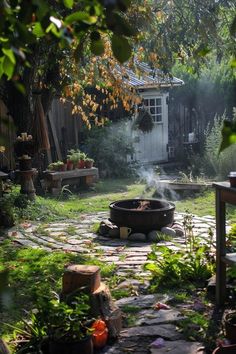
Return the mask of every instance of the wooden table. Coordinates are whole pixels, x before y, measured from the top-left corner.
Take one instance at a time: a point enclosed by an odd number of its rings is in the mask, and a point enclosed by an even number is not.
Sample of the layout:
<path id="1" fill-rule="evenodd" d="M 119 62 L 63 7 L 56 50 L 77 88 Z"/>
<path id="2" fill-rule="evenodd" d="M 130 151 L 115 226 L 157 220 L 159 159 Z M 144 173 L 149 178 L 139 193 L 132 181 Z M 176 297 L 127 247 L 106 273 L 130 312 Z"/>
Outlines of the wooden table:
<path id="1" fill-rule="evenodd" d="M 45 171 L 44 174 L 44 179 L 46 183 L 46 187 L 52 194 L 56 195 L 60 193 L 63 185 L 78 185 L 91 186 L 98 178 L 98 169 L 94 167 L 91 168 L 77 169 L 69 171 Z"/>
<path id="2" fill-rule="evenodd" d="M 221 307 L 224 303 L 226 298 L 226 265 L 231 266 L 236 265 L 236 253 L 226 253 L 226 203 L 236 205 L 236 188 L 231 188 L 229 182 L 221 182 L 212 184 L 215 189 L 215 195 L 216 217 L 216 304 Z"/>

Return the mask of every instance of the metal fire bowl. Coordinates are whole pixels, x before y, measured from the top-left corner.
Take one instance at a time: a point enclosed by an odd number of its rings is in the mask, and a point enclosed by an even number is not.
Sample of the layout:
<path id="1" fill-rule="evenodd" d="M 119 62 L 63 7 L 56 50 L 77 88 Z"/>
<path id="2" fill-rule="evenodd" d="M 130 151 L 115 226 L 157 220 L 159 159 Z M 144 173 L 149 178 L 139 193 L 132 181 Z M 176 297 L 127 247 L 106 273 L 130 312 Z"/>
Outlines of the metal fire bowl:
<path id="1" fill-rule="evenodd" d="M 113 202 L 109 205 L 110 211 L 110 220 L 118 226 L 125 226 L 130 228 L 134 231 L 139 232 L 148 232 L 152 230 L 159 230 L 163 227 L 168 225 L 172 225 L 174 220 L 174 216 L 175 204 L 166 201 L 155 199 L 127 199 Z M 150 209 L 144 210 L 137 210 L 141 202 L 146 202 L 150 202 Z"/>

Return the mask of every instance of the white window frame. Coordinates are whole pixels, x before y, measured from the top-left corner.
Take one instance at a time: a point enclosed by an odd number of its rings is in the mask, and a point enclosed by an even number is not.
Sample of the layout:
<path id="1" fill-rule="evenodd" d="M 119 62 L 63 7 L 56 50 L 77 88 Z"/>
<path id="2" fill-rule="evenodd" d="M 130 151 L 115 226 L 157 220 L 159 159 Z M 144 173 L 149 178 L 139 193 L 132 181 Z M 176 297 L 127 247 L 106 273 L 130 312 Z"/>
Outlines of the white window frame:
<path id="1" fill-rule="evenodd" d="M 144 98 L 144 106 L 148 111 L 151 115 L 154 123 L 162 123 L 163 121 L 163 112 L 162 97 L 158 96 L 147 96 L 145 97 Z"/>

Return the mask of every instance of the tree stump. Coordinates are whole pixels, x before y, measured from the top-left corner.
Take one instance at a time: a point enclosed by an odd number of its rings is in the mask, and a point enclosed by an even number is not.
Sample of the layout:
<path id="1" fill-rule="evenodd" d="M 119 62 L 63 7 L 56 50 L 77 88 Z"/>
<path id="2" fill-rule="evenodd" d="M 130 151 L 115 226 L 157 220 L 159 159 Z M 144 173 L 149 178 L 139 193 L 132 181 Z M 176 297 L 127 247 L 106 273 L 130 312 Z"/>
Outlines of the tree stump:
<path id="1" fill-rule="evenodd" d="M 74 292 L 80 288 L 84 288 L 84 291 L 91 294 L 99 288 L 101 279 L 100 274 L 100 269 L 98 266 L 80 265 L 71 265 L 67 267 L 64 273 L 62 283 L 62 294 L 64 295 L 70 294 Z"/>
<path id="2" fill-rule="evenodd" d="M 96 266 L 76 265 L 71 265 L 67 267 L 64 273 L 63 278 L 62 298 L 70 297 L 75 295 L 77 291 L 82 290 L 86 292 L 90 295 L 91 313 L 93 317 L 102 318 L 106 322 L 108 329 L 110 338 L 116 338 L 119 334 L 121 330 L 122 326 L 122 316 L 121 312 L 117 306 L 113 302 L 109 288 L 105 284 L 100 282 L 100 268 Z"/>

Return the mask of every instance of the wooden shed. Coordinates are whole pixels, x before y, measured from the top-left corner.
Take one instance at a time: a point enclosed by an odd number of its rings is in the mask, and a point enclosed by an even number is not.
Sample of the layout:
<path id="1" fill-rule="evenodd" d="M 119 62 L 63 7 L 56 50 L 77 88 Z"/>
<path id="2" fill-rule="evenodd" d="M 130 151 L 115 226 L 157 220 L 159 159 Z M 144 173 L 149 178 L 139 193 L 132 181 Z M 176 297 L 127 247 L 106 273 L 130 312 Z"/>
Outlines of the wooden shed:
<path id="1" fill-rule="evenodd" d="M 152 130 L 149 132 L 143 132 L 137 129 L 133 129 L 133 123 L 130 123 L 130 132 L 134 142 L 135 149 L 135 153 L 132 158 L 139 163 L 144 164 L 159 162 L 167 162 L 171 152 L 171 146 L 169 146 L 169 125 L 168 114 L 169 94 L 169 90 L 175 87 L 183 85 L 185 83 L 178 78 L 165 75 L 160 70 L 152 69 L 145 63 L 139 63 L 140 76 L 137 76 L 133 71 L 129 70 L 127 72 L 129 76 L 129 83 L 135 88 L 137 92 L 142 98 L 142 108 L 145 108 L 149 112 L 152 117 L 154 125 Z M 133 119 L 134 121 L 137 117 L 136 115 Z"/>

